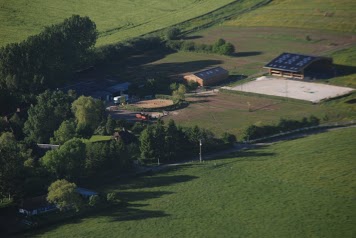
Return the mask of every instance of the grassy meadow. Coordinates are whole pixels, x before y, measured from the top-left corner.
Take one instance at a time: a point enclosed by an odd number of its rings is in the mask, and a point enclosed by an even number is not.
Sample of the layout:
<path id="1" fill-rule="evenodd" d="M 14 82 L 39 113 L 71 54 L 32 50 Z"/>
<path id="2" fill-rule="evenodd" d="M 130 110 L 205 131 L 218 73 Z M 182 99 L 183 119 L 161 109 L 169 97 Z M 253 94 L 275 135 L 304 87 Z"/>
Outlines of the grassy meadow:
<path id="1" fill-rule="evenodd" d="M 282 27 L 302 28 L 313 29 L 322 29 L 335 31 L 356 32 L 356 2 L 352 0 L 283 0 L 274 0 L 272 3 L 258 9 L 245 14 L 225 23 L 226 25 L 243 27 L 250 26 Z"/>
<path id="2" fill-rule="evenodd" d="M 119 181 L 97 188 L 102 192 L 117 192 L 120 198 L 126 202 L 125 206 L 113 207 L 85 217 L 80 217 L 68 220 L 61 224 L 51 226 L 26 235 L 38 237 L 208 237 L 349 237 L 355 236 L 356 208 L 355 204 L 356 194 L 355 157 L 356 153 L 355 144 L 356 128 L 349 128 L 329 132 L 243 151 L 200 163 L 190 163 L 175 167 L 167 171 L 126 181 Z"/>
<path id="3" fill-rule="evenodd" d="M 232 0 L 221 0 L 217 1 L 213 0 L 183 0 L 185 1 L 171 0 L 164 1 L 158 0 L 149 0 L 151 1 L 139 0 L 134 1 L 128 0 L 107 0 L 103 1 L 83 0 L 78 0 L 74 1 L 68 0 L 57 1 L 51 0 L 36 0 L 32 1 L 22 0 L 10 1 L 12 0 L 0 0 L 0 46 L 13 42 L 18 42 L 25 39 L 29 36 L 39 33 L 46 26 L 60 22 L 74 14 L 78 14 L 84 16 L 88 16 L 96 23 L 99 34 L 97 45 L 113 43 L 126 39 L 138 36 L 157 30 L 203 15 L 234 1 Z"/>

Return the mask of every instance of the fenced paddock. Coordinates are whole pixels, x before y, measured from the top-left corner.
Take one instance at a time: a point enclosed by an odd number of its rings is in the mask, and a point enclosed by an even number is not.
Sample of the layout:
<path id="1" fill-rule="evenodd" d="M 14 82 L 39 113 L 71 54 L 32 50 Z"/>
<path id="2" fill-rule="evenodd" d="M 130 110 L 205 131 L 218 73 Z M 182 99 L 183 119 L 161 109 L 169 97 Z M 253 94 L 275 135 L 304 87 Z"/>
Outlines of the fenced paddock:
<path id="1" fill-rule="evenodd" d="M 309 101 L 313 103 L 318 103 L 323 100 L 337 97 L 348 94 L 356 89 L 351 88 L 308 82 L 279 78 L 271 77 L 267 77 L 263 76 L 253 81 L 240 85 L 233 87 L 223 87 L 224 89 L 228 89 L 238 91 L 247 92 L 270 95 Z"/>
<path id="2" fill-rule="evenodd" d="M 150 100 L 145 100 L 130 104 L 131 105 L 140 108 L 158 108 L 165 107 L 173 105 L 173 101 L 168 99 L 154 99 Z"/>

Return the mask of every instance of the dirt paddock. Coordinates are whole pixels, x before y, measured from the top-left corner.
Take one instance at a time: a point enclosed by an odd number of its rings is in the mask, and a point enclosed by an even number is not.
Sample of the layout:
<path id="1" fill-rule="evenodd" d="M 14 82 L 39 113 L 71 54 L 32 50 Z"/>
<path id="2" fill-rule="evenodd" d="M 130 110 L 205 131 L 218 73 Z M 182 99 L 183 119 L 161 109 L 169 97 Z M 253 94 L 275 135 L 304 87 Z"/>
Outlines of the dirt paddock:
<path id="1" fill-rule="evenodd" d="M 315 103 L 317 103 L 323 100 L 340 96 L 347 94 L 355 90 L 352 88 L 342 87 L 317 83 L 306 82 L 302 81 L 292 80 L 282 78 L 268 77 L 263 76 L 253 81 L 240 85 L 231 88 L 229 87 L 225 87 L 231 90 L 256 93 L 297 99 L 309 101 Z"/>
<path id="2" fill-rule="evenodd" d="M 131 105 L 142 108 L 157 108 L 164 107 L 168 106 L 173 105 L 173 101 L 172 100 L 162 99 L 153 99 L 151 100 L 145 100 L 134 103 L 131 104 Z"/>

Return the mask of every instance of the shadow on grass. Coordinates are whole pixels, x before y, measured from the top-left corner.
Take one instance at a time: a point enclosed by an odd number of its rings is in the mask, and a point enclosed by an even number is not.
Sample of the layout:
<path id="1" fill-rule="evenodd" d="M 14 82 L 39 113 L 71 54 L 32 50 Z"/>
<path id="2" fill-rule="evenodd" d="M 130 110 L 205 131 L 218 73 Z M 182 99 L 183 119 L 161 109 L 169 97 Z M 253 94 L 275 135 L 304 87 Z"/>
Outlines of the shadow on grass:
<path id="1" fill-rule="evenodd" d="M 203 100 L 199 100 L 189 101 L 190 105 L 191 104 L 206 103 L 211 101 L 212 100 L 202 99 Z"/>
<path id="2" fill-rule="evenodd" d="M 246 52 L 238 52 L 233 54 L 232 56 L 237 57 L 246 57 L 260 55 L 264 52 L 258 51 L 248 51 Z"/>
<path id="3" fill-rule="evenodd" d="M 203 37 L 199 35 L 195 35 L 193 36 L 186 36 L 182 39 L 186 40 L 190 40 L 199 39 Z"/>
<path id="4" fill-rule="evenodd" d="M 270 157 L 272 157 L 276 155 L 275 153 L 265 152 L 261 152 L 254 150 L 243 150 L 241 151 L 233 152 L 229 154 L 218 156 L 213 159 L 219 160 L 230 159 L 234 158 L 235 160 L 233 161 L 245 161 L 264 161 L 268 159 L 269 156 Z M 264 146 L 258 146 L 261 148 Z M 266 157 L 268 158 L 264 158 L 262 157 Z"/>
<path id="5" fill-rule="evenodd" d="M 199 178 L 195 176 L 183 175 L 179 175 L 175 176 L 148 176 L 139 178 L 134 180 L 129 183 L 122 186 L 121 190 L 129 189 L 150 188 L 166 186 L 169 186 L 178 183 L 187 182 L 197 178 Z M 158 174 L 162 174 L 161 172 Z"/>
<path id="6" fill-rule="evenodd" d="M 120 210 L 117 215 L 118 216 L 114 215 L 110 217 L 112 222 L 123 221 L 128 221 L 141 220 L 153 218 L 164 217 L 169 216 L 169 214 L 167 214 L 163 211 L 144 210 L 138 209 L 134 207 L 127 207 L 120 209 Z"/>
<path id="7" fill-rule="evenodd" d="M 118 192 L 118 196 L 122 201 L 127 202 L 144 201 L 150 199 L 158 198 L 164 195 L 172 194 L 172 192 L 158 191 L 148 192 L 150 191 L 127 191 L 123 192 Z"/>

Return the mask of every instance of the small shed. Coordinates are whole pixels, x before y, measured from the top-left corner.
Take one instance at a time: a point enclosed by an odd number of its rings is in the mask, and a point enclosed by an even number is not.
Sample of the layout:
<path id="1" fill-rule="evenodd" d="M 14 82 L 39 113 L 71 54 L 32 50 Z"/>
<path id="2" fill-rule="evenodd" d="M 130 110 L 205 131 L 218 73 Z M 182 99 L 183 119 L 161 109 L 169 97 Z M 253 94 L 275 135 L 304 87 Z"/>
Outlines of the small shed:
<path id="1" fill-rule="evenodd" d="M 224 80 L 228 78 L 229 74 L 229 72 L 221 67 L 216 67 L 214 68 L 208 69 L 184 76 L 184 80 L 188 82 L 191 81 L 197 82 L 200 86 L 206 86 L 213 85 Z"/>
<path id="2" fill-rule="evenodd" d="M 309 75 L 316 76 L 320 75 L 325 74 L 326 71 L 332 71 L 333 69 L 332 63 L 333 63 L 332 58 L 327 57 L 306 55 L 291 53 L 283 53 L 277 57 L 263 67 L 269 70 L 269 74 L 275 76 L 279 76 L 287 78 L 292 78 L 303 79 Z"/>

